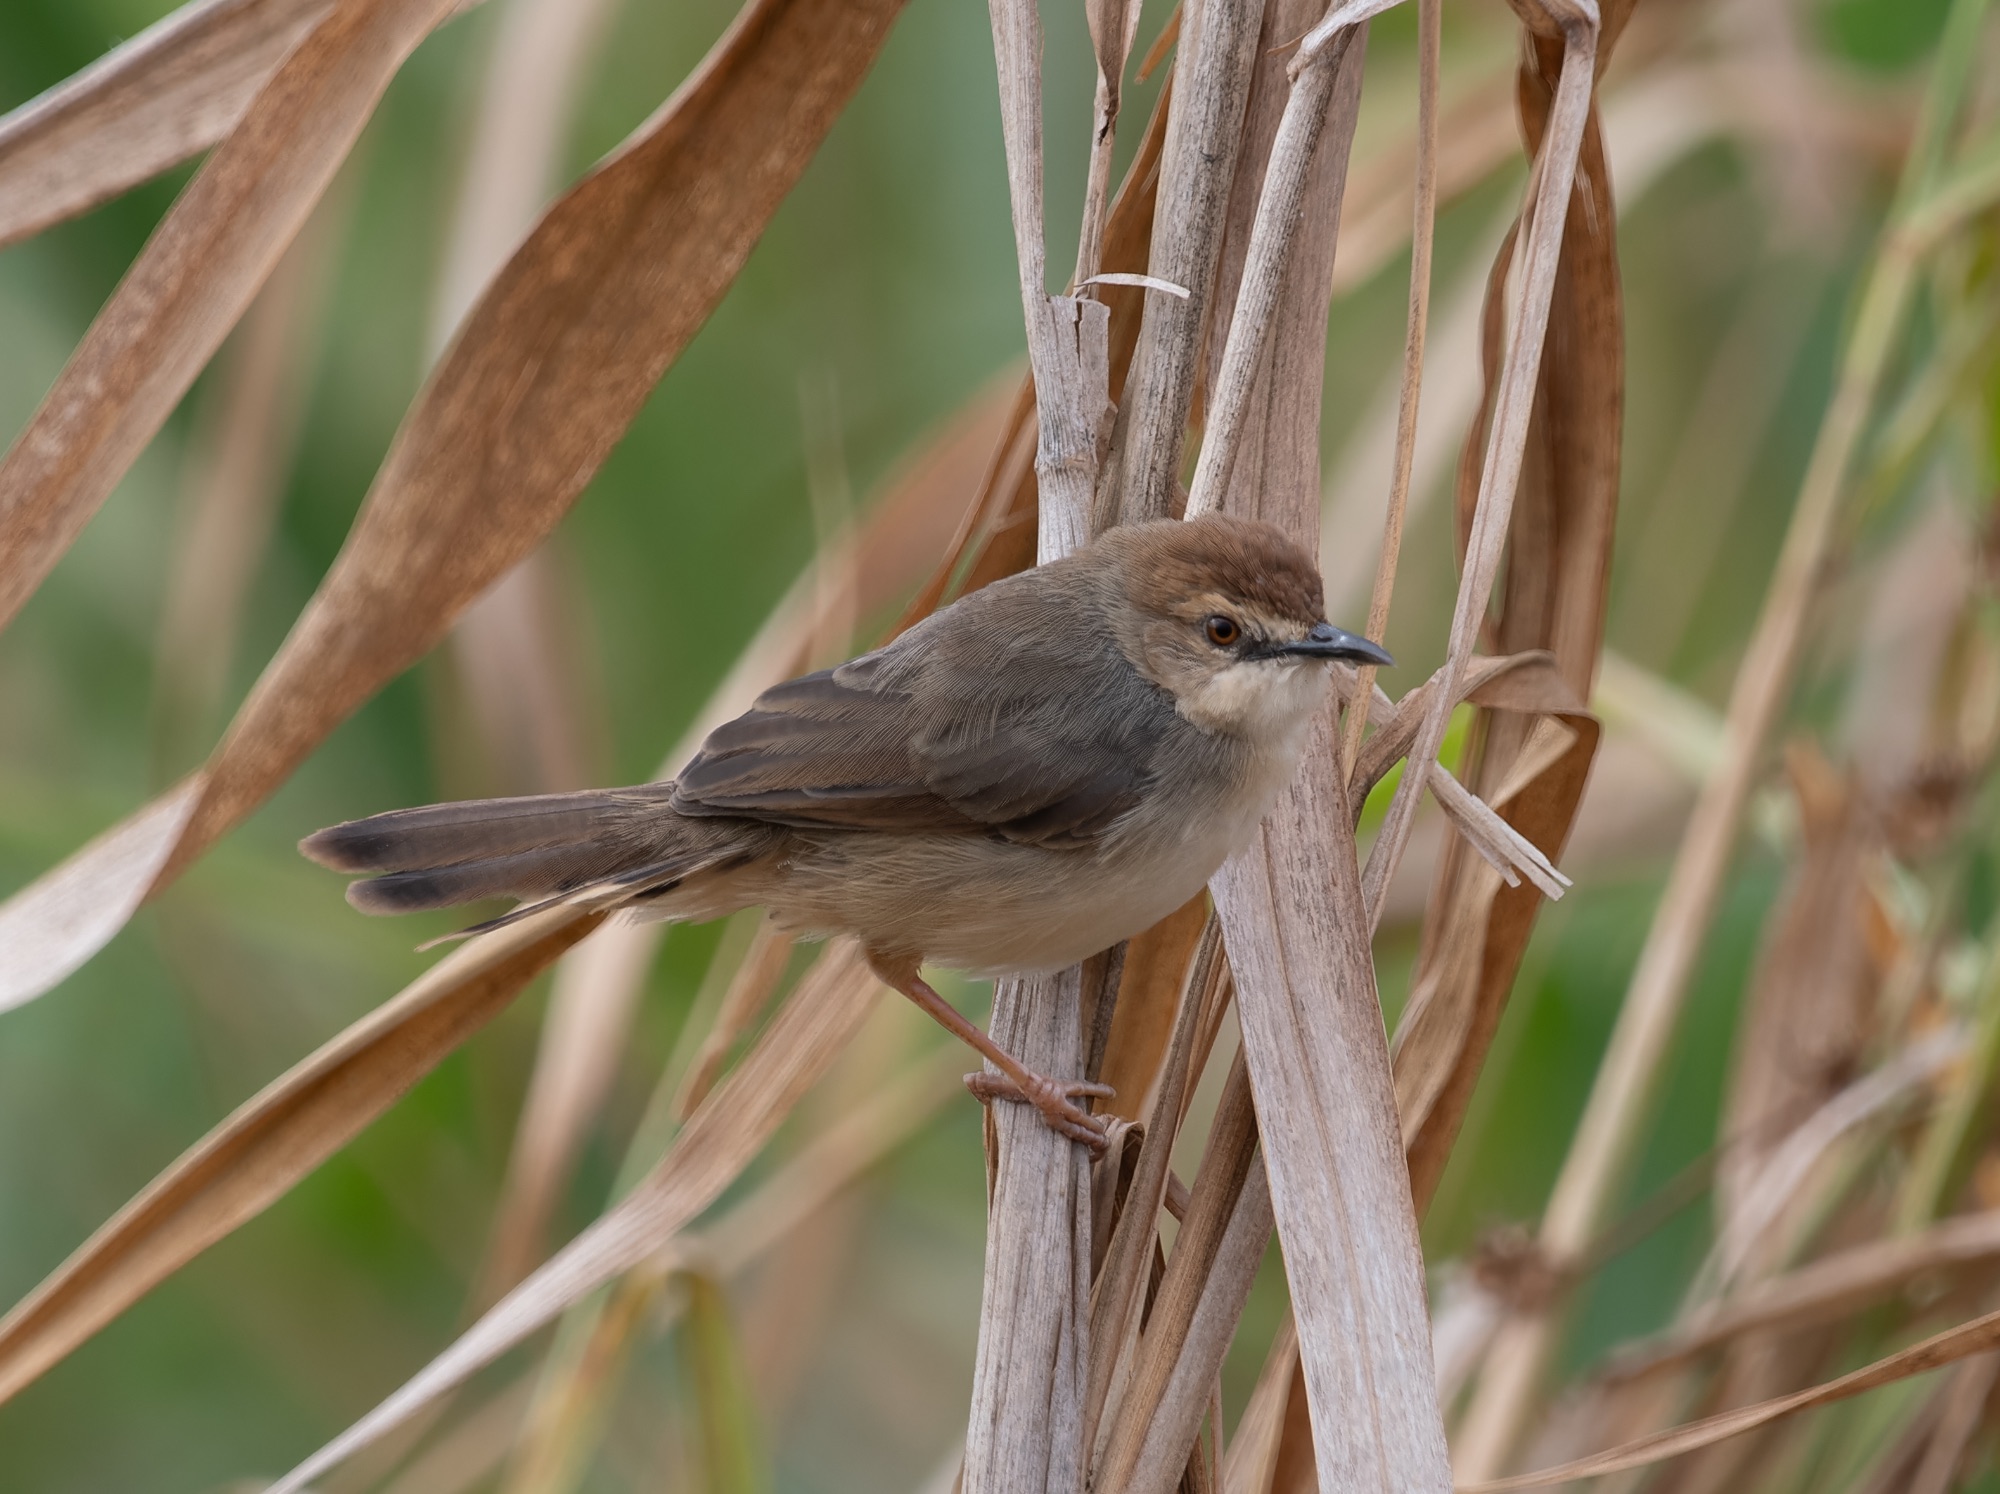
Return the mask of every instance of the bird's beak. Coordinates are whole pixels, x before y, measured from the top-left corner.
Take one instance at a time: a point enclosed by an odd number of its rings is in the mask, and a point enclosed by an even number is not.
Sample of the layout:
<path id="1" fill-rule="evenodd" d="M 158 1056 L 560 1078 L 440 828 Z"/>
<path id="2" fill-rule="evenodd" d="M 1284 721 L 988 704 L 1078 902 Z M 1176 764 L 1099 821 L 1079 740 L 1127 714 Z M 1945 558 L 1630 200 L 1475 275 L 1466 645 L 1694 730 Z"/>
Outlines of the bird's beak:
<path id="1" fill-rule="evenodd" d="M 1386 667 L 1393 666 L 1393 657 L 1378 644 L 1326 622 L 1315 625 L 1305 639 L 1276 645 L 1269 650 L 1270 655 L 1330 659 Z"/>

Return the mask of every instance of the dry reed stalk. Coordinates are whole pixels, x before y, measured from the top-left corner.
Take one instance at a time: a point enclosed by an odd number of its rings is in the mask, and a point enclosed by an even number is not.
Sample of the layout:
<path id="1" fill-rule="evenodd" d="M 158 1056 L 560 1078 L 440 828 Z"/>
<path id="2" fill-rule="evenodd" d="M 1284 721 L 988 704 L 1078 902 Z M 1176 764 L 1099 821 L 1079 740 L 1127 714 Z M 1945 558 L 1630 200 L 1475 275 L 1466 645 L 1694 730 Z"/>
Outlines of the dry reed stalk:
<path id="1" fill-rule="evenodd" d="M 437 641 L 464 607 L 547 534 L 604 459 L 659 378 L 720 299 L 768 221 L 880 49 L 901 1 L 753 0 L 690 80 L 626 145 L 557 202 L 491 285 L 412 407 L 335 564 L 213 754 L 200 804 L 153 881 L 157 891 L 281 784 L 337 723 Z M 40 994 L 13 970 L 0 950 L 0 990 Z M 103 939 L 65 949 L 62 960 L 82 963 Z M 304 47 L 289 61 L 281 79 L 321 54 Z M 259 150 L 285 152 L 256 134 Z"/>
<path id="2" fill-rule="evenodd" d="M 214 153 L 168 212 L 0 465 L 0 627 L 12 619 L 159 428 L 249 304 L 327 186 L 404 59 L 447 14 L 453 0 L 369 0 L 330 11 L 272 74 L 234 132 Z"/>
<path id="3" fill-rule="evenodd" d="M 596 925 L 598 915 L 556 908 L 463 947 L 254 1096 L 154 1180 L 0 1321 L 0 1401 L 11 1397 L 195 1255 L 264 1210 L 371 1121 L 510 1002 L 523 986 Z"/>
<path id="4" fill-rule="evenodd" d="M 232 131 L 283 58 L 331 10 L 331 0 L 192 0 L 53 88 L 0 117 L 0 246 L 20 241 L 86 211 L 208 148 Z"/>
<path id="5" fill-rule="evenodd" d="M 1009 1105 L 989 1113 L 989 1220 L 979 1329 L 962 1480 L 966 1494 L 1080 1494 L 1085 1480 L 1084 1412 L 1089 1354 L 1091 1241 L 1089 1157 L 1025 1107 Z M 1036 410 L 1037 561 L 1054 560 L 1087 543 L 1110 395 L 1109 308 L 1098 302 L 1047 294 L 1041 114 L 1041 27 L 1035 0 L 991 0 L 990 9 L 1017 260 Z M 998 1043 L 1037 1073 L 1083 1076 L 1084 970 L 1074 967 L 1054 975 L 1003 980 L 995 986 L 990 1032 Z M 1091 253 L 1103 210 L 1101 194 L 1086 204 L 1081 253 Z M 1108 179 L 1109 116 L 1092 146 Z M 1099 69 L 1111 67 L 1110 47 L 1099 43 Z M 1130 34 L 1122 16 L 1110 30 Z"/>
<path id="6" fill-rule="evenodd" d="M 1106 515 L 1127 522 L 1170 516 L 1181 509 L 1179 477 L 1202 335 L 1223 243 L 1229 199 L 1264 7 L 1249 0 L 1204 0 L 1189 15 L 1179 35 L 1174 94 L 1160 166 L 1160 184 L 1145 272 L 1189 291 L 1186 297 L 1148 295 L 1133 361 L 1119 405 L 1103 503 Z"/>
<path id="7" fill-rule="evenodd" d="M 1346 800 L 1328 722 L 1319 723 L 1303 766 L 1248 850 L 1231 859 L 1212 884 L 1229 946 L 1275 1217 L 1285 1249 L 1322 1488 L 1444 1489 L 1449 1484 L 1430 1361 L 1421 1274 Z M 1362 45 L 1344 35 L 1350 16 L 1337 9 L 1307 35 L 1290 67 L 1293 85 L 1275 138 L 1225 347 L 1189 513 L 1218 506 L 1271 519 L 1316 549 L 1318 418 L 1325 318 L 1340 199 L 1358 104 Z"/>
<path id="8" fill-rule="evenodd" d="M 1724 761 L 1703 785 L 1582 1117 L 1545 1213 L 1538 1243 L 1551 1260 L 1569 1260 L 1595 1234 L 1645 1118 L 1699 947 L 1708 928 L 1766 741 L 1786 698 L 1852 460 L 1914 283 L 1918 254 L 1964 206 L 1937 189 L 1948 133 L 1963 95 L 1986 0 L 1957 0 L 1926 98 L 1925 123 L 1913 145 L 1888 234 L 1864 285 L 1853 329 L 1762 609 L 1732 689 Z M 1504 1465 L 1522 1431 L 1554 1345 L 1554 1322 L 1544 1313 L 1512 1318 L 1495 1341 L 1460 1442 L 1459 1472 L 1468 1479 L 1489 1478 Z"/>
<path id="9" fill-rule="evenodd" d="M 822 1076 L 870 1011 L 880 988 L 853 945 L 832 944 L 746 1057 L 689 1121 L 663 1159 L 634 1190 L 499 1302 L 403 1387 L 273 1486 L 269 1494 L 291 1494 L 413 1415 L 600 1286 L 654 1256 L 747 1166 L 806 1090 Z"/>
<path id="10" fill-rule="evenodd" d="M 1442 0 L 1418 0 L 1418 98 L 1412 250 L 1406 336 L 1397 409 L 1395 448 L 1381 555 L 1369 605 L 1365 637 L 1385 639 L 1413 473 L 1431 285 L 1431 267 L 1438 192 L 1438 100 Z M 1369 714 L 1376 668 L 1366 663 L 1357 672 L 1357 690 L 1345 715 L 1340 759 L 1342 775 L 1351 780 Z"/>
<path id="11" fill-rule="evenodd" d="M 1227 977 L 1219 924 L 1204 911 L 1199 939 L 1186 966 L 1186 979 L 1178 982 L 1177 1012 L 1159 1065 L 1154 1097 L 1146 1114 L 1147 1138 L 1093 1284 L 1089 1366 L 1083 1411 L 1082 1444 L 1094 1452 L 1099 1442 L 1100 1422 L 1117 1372 L 1139 1330 L 1142 1291 L 1156 1246 L 1158 1216 L 1168 1189 L 1172 1141 L 1197 1075 L 1193 1062 L 1206 997 Z M 1120 1015 L 1130 1020 L 1138 1005 L 1120 991 Z M 1103 1073 L 1120 1072 L 1108 1063 Z"/>
<path id="12" fill-rule="evenodd" d="M 1248 1070 L 1240 1050 L 1230 1070 L 1177 1240 L 1140 1337 L 1133 1369 L 1112 1417 L 1108 1444 L 1093 1471 L 1091 1487 L 1112 1494 L 1162 1494 L 1173 1489 L 1194 1450 L 1211 1383 L 1241 1311 L 1250 1279 L 1268 1244 L 1271 1228 L 1269 1193 L 1262 1180 Z"/>

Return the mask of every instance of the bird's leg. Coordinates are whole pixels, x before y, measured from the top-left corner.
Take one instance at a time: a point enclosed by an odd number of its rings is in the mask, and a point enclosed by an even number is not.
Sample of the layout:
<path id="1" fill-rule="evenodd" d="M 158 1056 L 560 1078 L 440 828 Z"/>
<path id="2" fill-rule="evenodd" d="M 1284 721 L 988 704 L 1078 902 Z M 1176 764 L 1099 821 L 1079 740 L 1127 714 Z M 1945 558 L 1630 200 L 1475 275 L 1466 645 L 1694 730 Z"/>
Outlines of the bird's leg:
<path id="1" fill-rule="evenodd" d="M 1035 1073 L 1005 1051 L 989 1034 L 961 1014 L 920 977 L 916 960 L 909 958 L 869 954 L 869 962 L 874 973 L 1002 1071 L 997 1075 L 982 1072 L 966 1076 L 967 1088 L 983 1102 L 1004 1098 L 1033 1104 L 1049 1128 L 1098 1152 L 1106 1146 L 1103 1123 L 1076 1102 L 1085 1098 L 1110 1098 L 1115 1092 L 1106 1085 L 1080 1080 L 1054 1080 Z"/>

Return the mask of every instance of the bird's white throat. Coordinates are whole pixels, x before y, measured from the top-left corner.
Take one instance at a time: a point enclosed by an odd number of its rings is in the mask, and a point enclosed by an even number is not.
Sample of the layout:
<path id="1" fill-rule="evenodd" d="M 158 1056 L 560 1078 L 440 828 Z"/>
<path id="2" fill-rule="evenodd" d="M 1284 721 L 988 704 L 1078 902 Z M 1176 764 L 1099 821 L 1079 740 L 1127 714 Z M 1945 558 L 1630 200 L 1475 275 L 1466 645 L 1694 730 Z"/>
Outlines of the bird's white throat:
<path id="1" fill-rule="evenodd" d="M 1216 672 L 1194 689 L 1176 698 L 1181 716 L 1205 730 L 1245 738 L 1263 748 L 1278 748 L 1300 733 L 1329 686 L 1325 667 L 1283 658 L 1236 662 Z"/>

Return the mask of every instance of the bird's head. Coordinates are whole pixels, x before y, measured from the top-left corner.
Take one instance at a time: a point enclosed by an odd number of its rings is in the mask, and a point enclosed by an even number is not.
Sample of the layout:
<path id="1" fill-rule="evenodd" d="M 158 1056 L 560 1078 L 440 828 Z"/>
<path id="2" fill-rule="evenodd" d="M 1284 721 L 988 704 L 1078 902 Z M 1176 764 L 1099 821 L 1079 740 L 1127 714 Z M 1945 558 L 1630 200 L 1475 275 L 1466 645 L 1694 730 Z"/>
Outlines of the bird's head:
<path id="1" fill-rule="evenodd" d="M 1116 576 L 1119 643 L 1136 668 L 1173 695 L 1183 717 L 1209 731 L 1253 738 L 1294 735 L 1324 696 L 1328 664 L 1334 661 L 1387 665 L 1393 661 L 1382 647 L 1326 621 L 1322 580 L 1312 558 L 1278 528 L 1256 521 L 1211 514 L 1185 522 L 1167 521 L 1116 528 L 1096 543 Z"/>

